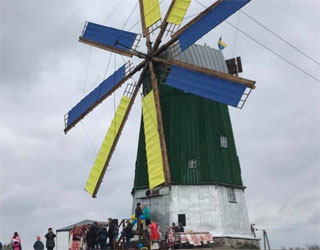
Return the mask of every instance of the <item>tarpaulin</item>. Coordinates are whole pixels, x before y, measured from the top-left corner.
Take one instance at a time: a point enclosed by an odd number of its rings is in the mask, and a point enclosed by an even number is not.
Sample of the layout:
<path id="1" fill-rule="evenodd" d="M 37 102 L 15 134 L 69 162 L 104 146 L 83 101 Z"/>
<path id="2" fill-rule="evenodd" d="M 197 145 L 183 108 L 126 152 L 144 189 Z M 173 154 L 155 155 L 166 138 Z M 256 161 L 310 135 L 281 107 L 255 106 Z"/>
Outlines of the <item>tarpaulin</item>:
<path id="1" fill-rule="evenodd" d="M 174 24 L 179 25 L 181 24 L 186 13 L 191 2 L 191 0 L 176 0 L 167 20 L 169 24 L 170 23 Z"/>
<path id="2" fill-rule="evenodd" d="M 237 107 L 246 88 L 246 86 L 232 82 L 227 80 L 197 72 L 174 66 L 171 69 L 165 84 L 170 86 L 202 97 L 233 106 Z"/>
<path id="3" fill-rule="evenodd" d="M 160 139 L 158 130 L 156 109 L 155 105 L 154 94 L 153 89 L 144 97 L 142 102 L 143 112 L 144 132 L 145 136 L 146 152 L 147 158 L 148 172 L 149 188 L 151 189 L 165 182 L 163 167 L 163 163 L 160 143 Z"/>
<path id="4" fill-rule="evenodd" d="M 123 79 L 126 73 L 125 72 L 125 65 L 121 67 L 110 76 L 106 79 L 97 87 L 92 91 L 85 97 L 75 106 L 68 112 L 68 116 L 66 124 L 66 129 L 73 125 L 77 120 L 84 117 L 86 112 L 88 112 L 95 104 L 100 103 L 102 99 L 106 97 L 112 88 Z"/>
<path id="5" fill-rule="evenodd" d="M 143 6 L 145 22 L 146 23 L 146 27 L 150 27 L 151 26 L 159 20 L 161 19 L 161 14 L 160 9 L 159 0 L 143 0 Z"/>
<path id="6" fill-rule="evenodd" d="M 92 195 L 93 195 L 95 189 L 98 183 L 98 181 L 102 173 L 109 155 L 112 147 L 115 141 L 116 135 L 118 134 L 120 126 L 123 120 L 130 101 L 130 98 L 123 96 L 116 111 L 115 115 L 108 130 L 93 166 L 86 185 L 85 190 Z"/>

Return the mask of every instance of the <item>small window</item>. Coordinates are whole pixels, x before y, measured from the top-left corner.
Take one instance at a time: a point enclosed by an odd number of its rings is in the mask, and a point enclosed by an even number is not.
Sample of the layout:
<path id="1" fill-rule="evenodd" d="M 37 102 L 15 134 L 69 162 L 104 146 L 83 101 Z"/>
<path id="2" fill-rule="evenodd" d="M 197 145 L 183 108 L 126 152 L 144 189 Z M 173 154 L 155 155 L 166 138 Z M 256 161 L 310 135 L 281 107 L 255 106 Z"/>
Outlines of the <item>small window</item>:
<path id="1" fill-rule="evenodd" d="M 236 199 L 235 192 L 234 188 L 229 187 L 227 188 L 228 198 L 229 202 L 235 203 L 237 202 Z"/>
<path id="2" fill-rule="evenodd" d="M 220 135 L 220 139 L 221 147 L 224 148 L 228 148 L 228 146 L 227 137 L 223 135 Z"/>
<path id="3" fill-rule="evenodd" d="M 197 159 L 188 159 L 188 168 L 192 169 L 197 168 Z"/>

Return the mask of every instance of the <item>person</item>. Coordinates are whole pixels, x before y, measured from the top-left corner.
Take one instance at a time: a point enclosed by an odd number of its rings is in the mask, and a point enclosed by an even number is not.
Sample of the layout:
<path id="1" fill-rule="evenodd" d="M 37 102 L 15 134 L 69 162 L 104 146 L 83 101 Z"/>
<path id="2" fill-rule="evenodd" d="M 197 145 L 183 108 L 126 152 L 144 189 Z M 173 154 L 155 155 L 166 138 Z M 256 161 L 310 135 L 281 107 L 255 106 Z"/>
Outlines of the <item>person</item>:
<path id="1" fill-rule="evenodd" d="M 47 250 L 53 250 L 55 246 L 55 241 L 54 239 L 56 236 L 53 232 L 52 228 L 50 227 L 48 230 L 47 234 L 45 235 L 46 239 L 46 246 Z"/>
<path id="2" fill-rule="evenodd" d="M 34 249 L 37 250 L 44 250 L 44 245 L 41 240 L 40 236 L 37 236 L 36 241 L 33 246 Z"/>
<path id="3" fill-rule="evenodd" d="M 149 208 L 146 206 L 142 206 L 143 210 L 143 213 L 146 225 L 147 227 L 150 223 L 151 217 L 151 214 Z"/>
<path id="4" fill-rule="evenodd" d="M 168 226 L 167 229 L 166 236 L 166 240 L 168 244 L 169 247 L 172 248 L 174 247 L 174 232 L 172 228 L 173 227 Z"/>
<path id="5" fill-rule="evenodd" d="M 171 227 L 174 233 L 177 232 L 178 228 L 174 222 L 173 222 Z"/>
<path id="6" fill-rule="evenodd" d="M 156 222 L 151 220 L 151 225 L 150 223 L 149 227 L 151 231 L 151 240 L 154 241 L 159 241 L 160 239 L 159 228 L 157 227 L 159 227 L 157 223 Z"/>
<path id="7" fill-rule="evenodd" d="M 116 226 L 113 222 L 112 218 L 108 218 L 108 233 L 109 241 L 109 245 L 111 249 L 114 249 L 114 239 L 116 235 Z"/>
<path id="8" fill-rule="evenodd" d="M 20 250 L 22 249 L 21 240 L 21 239 L 18 233 L 16 232 L 15 232 L 11 240 L 11 245 L 13 250 Z"/>
<path id="9" fill-rule="evenodd" d="M 124 235 L 126 239 L 126 249 L 129 249 L 131 245 L 130 242 L 134 235 L 133 234 L 133 227 L 132 223 L 128 220 L 126 221 L 126 225 L 123 231 L 124 231 Z"/>
<path id="10" fill-rule="evenodd" d="M 89 231 L 88 231 L 86 236 L 87 238 L 88 250 L 94 250 L 96 246 L 97 232 L 98 234 L 97 229 L 97 222 L 94 222 L 92 226 L 91 224 Z"/>
<path id="11" fill-rule="evenodd" d="M 142 214 L 143 216 L 143 211 L 141 207 L 141 203 L 137 203 L 137 206 L 135 210 L 135 215 L 138 220 Z"/>
<path id="12" fill-rule="evenodd" d="M 2 250 L 2 243 L 0 241 L 0 250 Z"/>
<path id="13" fill-rule="evenodd" d="M 105 250 L 106 248 L 106 244 L 108 236 L 108 234 L 107 230 L 105 226 L 102 226 L 99 231 L 97 237 L 97 241 L 99 245 L 101 250 Z"/>

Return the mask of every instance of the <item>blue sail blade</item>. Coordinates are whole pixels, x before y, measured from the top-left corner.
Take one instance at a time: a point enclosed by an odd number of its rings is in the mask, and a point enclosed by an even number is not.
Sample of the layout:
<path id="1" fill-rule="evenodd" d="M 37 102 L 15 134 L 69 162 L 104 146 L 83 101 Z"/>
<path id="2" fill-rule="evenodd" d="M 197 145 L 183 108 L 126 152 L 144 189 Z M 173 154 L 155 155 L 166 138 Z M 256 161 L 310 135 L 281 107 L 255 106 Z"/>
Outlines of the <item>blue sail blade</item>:
<path id="1" fill-rule="evenodd" d="M 102 45 L 109 47 L 124 50 L 126 51 L 131 50 L 136 39 L 137 35 L 136 33 L 129 32 L 109 27 L 89 22 L 88 22 L 85 27 L 84 31 L 80 38 Z"/>
<path id="2" fill-rule="evenodd" d="M 190 93 L 212 100 L 226 104 L 232 106 L 237 107 L 245 90 L 246 90 L 246 86 L 239 84 L 223 79 L 216 77 L 211 76 L 179 67 L 173 66 L 170 71 L 165 83 L 167 85 Z"/>
<path id="3" fill-rule="evenodd" d="M 184 31 L 178 36 L 181 51 L 183 51 L 193 44 L 203 36 L 222 22 L 230 16 L 235 12 L 252 0 L 224 0 L 207 13 L 207 14 L 203 16 L 197 21 Z"/>
<path id="4" fill-rule="evenodd" d="M 66 130 L 73 126 L 89 112 L 93 108 L 99 103 L 103 101 L 112 91 L 115 85 L 116 85 L 124 78 L 126 74 L 125 69 L 125 65 L 122 66 L 110 76 L 106 79 L 97 87 L 86 96 L 75 106 L 69 111 L 67 117 L 65 130 Z"/>

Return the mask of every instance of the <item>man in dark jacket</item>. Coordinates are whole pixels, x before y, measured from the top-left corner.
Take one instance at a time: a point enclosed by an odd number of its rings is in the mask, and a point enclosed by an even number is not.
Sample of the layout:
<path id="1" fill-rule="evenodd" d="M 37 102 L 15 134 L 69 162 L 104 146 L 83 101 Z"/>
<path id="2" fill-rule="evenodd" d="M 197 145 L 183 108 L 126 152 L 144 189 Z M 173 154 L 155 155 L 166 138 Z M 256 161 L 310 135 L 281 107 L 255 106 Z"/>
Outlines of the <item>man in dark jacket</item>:
<path id="1" fill-rule="evenodd" d="M 123 228 L 125 239 L 126 237 L 126 249 L 129 249 L 131 244 L 130 243 L 132 237 L 133 239 L 134 234 L 133 236 L 133 232 L 132 228 L 133 228 L 132 222 L 131 224 L 129 220 L 127 220 L 126 223 L 126 225 L 124 229 Z"/>
<path id="2" fill-rule="evenodd" d="M 101 249 L 102 250 L 106 250 L 106 244 L 108 236 L 108 233 L 106 227 L 102 226 L 99 230 L 98 234 L 97 241 Z"/>
<path id="3" fill-rule="evenodd" d="M 135 216 L 136 218 L 140 218 L 141 215 L 143 215 L 143 211 L 141 207 L 141 203 L 137 203 L 137 206 L 135 210 Z"/>
<path id="4" fill-rule="evenodd" d="M 46 246 L 47 250 L 53 250 L 54 246 L 55 248 L 55 243 L 54 239 L 56 236 L 53 232 L 52 228 L 49 228 L 48 231 L 49 232 L 45 235 L 46 239 Z"/>
<path id="5" fill-rule="evenodd" d="M 2 250 L 2 243 L 0 241 L 0 250 Z"/>
<path id="6" fill-rule="evenodd" d="M 116 235 L 116 226 L 113 222 L 112 218 L 108 218 L 108 233 L 109 241 L 109 245 L 111 249 L 114 249 L 114 239 Z"/>
<path id="7" fill-rule="evenodd" d="M 37 239 L 33 246 L 34 249 L 37 250 L 44 250 L 44 244 L 41 242 L 40 237 L 41 236 L 37 236 Z"/>

